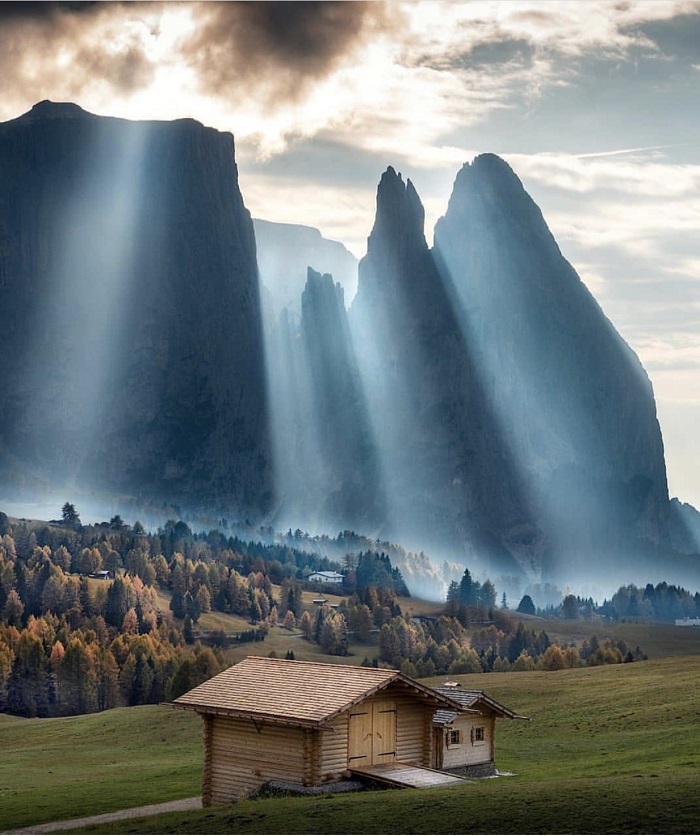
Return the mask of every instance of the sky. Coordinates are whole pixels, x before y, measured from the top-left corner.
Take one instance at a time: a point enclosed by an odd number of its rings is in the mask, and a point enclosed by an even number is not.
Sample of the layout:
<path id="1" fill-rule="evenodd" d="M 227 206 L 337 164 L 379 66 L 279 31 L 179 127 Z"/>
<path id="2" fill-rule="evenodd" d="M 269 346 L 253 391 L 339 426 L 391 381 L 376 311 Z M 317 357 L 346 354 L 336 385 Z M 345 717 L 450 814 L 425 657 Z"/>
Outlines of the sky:
<path id="1" fill-rule="evenodd" d="M 377 182 L 388 164 L 412 180 L 426 207 L 426 237 L 445 208 L 457 170 L 478 153 L 495 152 L 508 161 L 539 206 L 560 247 L 616 327 L 639 356 L 652 380 L 665 444 L 670 494 L 700 507 L 700 3 L 651 0 L 586 1 L 392 2 L 104 3 L 0 2 L 0 120 L 15 118 L 40 100 L 71 101 L 94 113 L 137 119 L 193 118 L 234 135 L 243 199 L 255 217 L 314 226 L 362 257 L 373 220 Z"/>

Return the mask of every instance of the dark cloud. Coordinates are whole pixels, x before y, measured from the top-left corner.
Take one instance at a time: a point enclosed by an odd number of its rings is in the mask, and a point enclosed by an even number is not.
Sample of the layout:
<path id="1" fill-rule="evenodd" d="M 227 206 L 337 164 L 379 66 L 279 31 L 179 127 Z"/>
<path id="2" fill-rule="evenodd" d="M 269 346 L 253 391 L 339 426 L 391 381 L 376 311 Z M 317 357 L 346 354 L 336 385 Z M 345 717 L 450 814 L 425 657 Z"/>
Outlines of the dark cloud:
<path id="1" fill-rule="evenodd" d="M 210 92 L 236 96 L 253 92 L 273 101 L 279 98 L 295 98 L 303 94 L 308 84 L 323 77 L 336 67 L 370 31 L 383 24 L 386 12 L 385 3 L 373 2 L 222 2 L 203 3 L 195 8 L 200 24 L 195 34 L 182 46 L 186 57 L 198 73 L 203 88 Z"/>
<path id="2" fill-rule="evenodd" d="M 46 2 L 0 2 L 0 22 L 4 23 L 21 20 L 30 21 L 53 20 L 62 14 L 81 15 L 88 15 L 99 11 L 101 6 L 110 5 L 105 3 L 93 2 L 52 2 L 52 0 L 46 0 Z"/>
<path id="3" fill-rule="evenodd" d="M 155 71 L 138 42 L 127 39 L 116 48 L 105 49 L 104 34 L 100 35 L 102 23 L 118 25 L 128 13 L 137 17 L 141 9 L 155 8 L 157 4 L 93 2 L 0 2 L 0 73 L 6 90 L 18 100 L 27 102 L 48 98 L 77 98 L 87 88 L 96 83 L 104 84 L 116 93 L 129 93 L 151 82 Z M 71 56 L 70 65 L 58 68 L 56 57 L 62 52 Z"/>

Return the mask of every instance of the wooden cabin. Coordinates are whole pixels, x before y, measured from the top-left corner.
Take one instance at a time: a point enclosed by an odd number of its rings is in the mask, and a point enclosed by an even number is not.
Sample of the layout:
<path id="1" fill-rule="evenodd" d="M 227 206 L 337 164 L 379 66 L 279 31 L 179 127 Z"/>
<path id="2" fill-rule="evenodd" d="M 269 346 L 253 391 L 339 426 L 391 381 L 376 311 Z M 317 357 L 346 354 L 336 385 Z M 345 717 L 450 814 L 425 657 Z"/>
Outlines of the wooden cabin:
<path id="1" fill-rule="evenodd" d="M 203 716 L 205 750 L 202 804 L 228 803 L 253 792 L 269 780 L 280 780 L 316 787 L 349 776 L 352 769 L 397 761 L 431 769 L 436 761 L 434 719 L 438 710 L 460 714 L 461 703 L 394 670 L 254 657 L 249 657 L 175 700 L 174 706 L 196 711 Z"/>
<path id="2" fill-rule="evenodd" d="M 516 714 L 481 691 L 464 690 L 456 683 L 446 683 L 434 690 L 460 704 L 459 711 L 439 709 L 433 718 L 435 740 L 434 745 L 435 758 L 433 764 L 436 769 L 454 771 L 467 776 L 480 777 L 495 774 L 495 738 L 496 718 L 527 719 Z"/>

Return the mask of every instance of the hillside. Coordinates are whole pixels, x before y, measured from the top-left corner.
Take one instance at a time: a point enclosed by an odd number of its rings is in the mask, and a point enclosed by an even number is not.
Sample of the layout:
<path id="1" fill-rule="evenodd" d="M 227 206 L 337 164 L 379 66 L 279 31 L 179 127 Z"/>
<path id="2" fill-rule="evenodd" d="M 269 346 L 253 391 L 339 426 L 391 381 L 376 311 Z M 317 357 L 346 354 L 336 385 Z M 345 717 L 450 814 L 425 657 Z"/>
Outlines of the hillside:
<path id="1" fill-rule="evenodd" d="M 168 711 L 158 706 L 137 706 L 77 717 L 31 720 L 0 714 L 0 737 L 3 743 L 3 757 L 0 761 L 0 831 L 49 821 L 118 810 L 133 803 L 140 805 L 196 795 L 199 791 L 201 754 L 200 723 L 197 717 L 183 712 Z"/>
<path id="2" fill-rule="evenodd" d="M 366 793 L 309 799 L 289 799 L 239 802 L 236 806 L 120 823 L 79 832 L 168 833 L 605 833 L 695 833 L 700 809 L 696 789 L 700 745 L 696 685 L 700 671 L 700 659 L 678 658 L 633 664 L 561 671 L 457 677 L 467 687 L 485 689 L 490 695 L 531 718 L 531 722 L 500 722 L 497 735 L 497 767 L 514 776 L 462 785 L 454 789 Z M 111 711 L 97 716 L 38 721 L 1 718 L 5 753 L 0 773 L 4 804 L 0 826 L 6 829 L 57 818 L 84 815 L 196 794 L 202 759 L 201 727 L 196 718 L 156 706 Z M 65 769 L 67 752 L 76 770 Z"/>

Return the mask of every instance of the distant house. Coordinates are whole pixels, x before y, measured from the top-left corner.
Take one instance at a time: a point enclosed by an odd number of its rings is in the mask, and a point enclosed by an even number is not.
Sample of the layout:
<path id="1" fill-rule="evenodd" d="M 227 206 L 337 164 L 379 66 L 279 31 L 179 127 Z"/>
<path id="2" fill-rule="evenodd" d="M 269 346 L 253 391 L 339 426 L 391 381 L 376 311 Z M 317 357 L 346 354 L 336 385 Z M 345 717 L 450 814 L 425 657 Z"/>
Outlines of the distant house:
<path id="1" fill-rule="evenodd" d="M 436 759 L 434 717 L 441 711 L 452 717 L 458 715 L 462 706 L 451 695 L 442 694 L 394 670 L 249 657 L 175 700 L 173 705 L 203 715 L 205 752 L 202 800 L 204 805 L 226 803 L 249 794 L 268 781 L 281 780 L 315 787 L 349 776 L 353 771 L 395 763 L 432 768 Z"/>
<path id="2" fill-rule="evenodd" d="M 700 627 L 700 618 L 686 617 L 684 618 L 675 620 L 675 626 L 687 626 Z"/>
<path id="3" fill-rule="evenodd" d="M 435 768 L 443 770 L 454 770 L 466 775 L 479 776 L 495 774 L 495 722 L 497 718 L 524 719 L 482 692 L 462 689 L 457 683 L 446 683 L 434 690 L 460 704 L 460 711 L 438 709 L 433 718 L 435 733 Z"/>
<path id="4" fill-rule="evenodd" d="M 315 583 L 338 584 L 342 584 L 344 580 L 344 576 L 341 574 L 334 571 L 318 571 L 310 574 L 307 579 L 310 582 Z"/>

